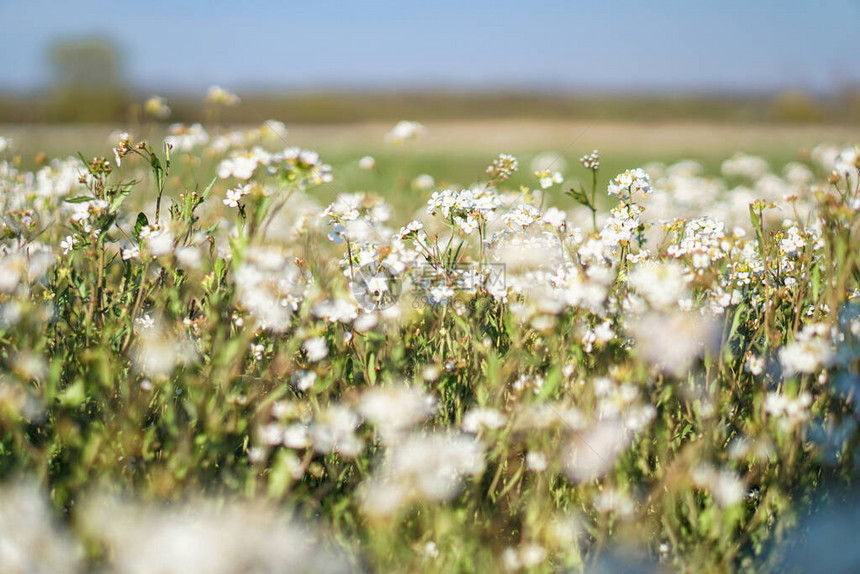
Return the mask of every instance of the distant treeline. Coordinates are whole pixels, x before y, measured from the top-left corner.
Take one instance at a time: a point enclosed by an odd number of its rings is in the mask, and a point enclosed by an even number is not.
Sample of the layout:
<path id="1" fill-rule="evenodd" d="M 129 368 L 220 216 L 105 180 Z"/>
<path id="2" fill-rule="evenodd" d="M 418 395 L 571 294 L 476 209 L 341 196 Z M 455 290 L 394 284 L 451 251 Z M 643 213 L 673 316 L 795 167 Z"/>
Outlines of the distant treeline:
<path id="1" fill-rule="evenodd" d="M 494 118 L 567 119 L 591 119 L 653 121 L 683 120 L 804 123 L 860 123 L 860 90 L 852 90 L 837 96 L 820 97 L 798 92 L 788 92 L 766 95 L 697 95 L 552 94 L 517 92 L 336 92 L 240 93 L 242 105 L 221 109 L 219 120 L 228 123 L 254 123 L 270 118 L 292 123 L 337 123 L 375 120 L 392 121 L 408 118 L 422 121 Z M 120 87 L 104 87 L 98 90 L 65 87 L 38 94 L 0 94 L 0 123 L 67 123 L 84 122 L 123 123 L 141 118 L 143 101 L 152 94 L 135 93 Z M 172 113 L 166 121 L 190 123 L 207 119 L 202 99 L 184 94 L 158 94 L 167 98 Z"/>

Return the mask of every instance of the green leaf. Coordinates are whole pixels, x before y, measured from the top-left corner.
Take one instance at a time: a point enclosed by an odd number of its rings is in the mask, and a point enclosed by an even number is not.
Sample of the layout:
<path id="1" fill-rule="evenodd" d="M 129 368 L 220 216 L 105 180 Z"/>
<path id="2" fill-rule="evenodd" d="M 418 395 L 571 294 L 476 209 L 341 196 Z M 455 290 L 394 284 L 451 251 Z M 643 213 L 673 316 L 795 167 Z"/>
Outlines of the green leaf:
<path id="1" fill-rule="evenodd" d="M 193 197 L 191 193 L 186 193 L 184 198 L 184 202 L 181 207 L 181 216 L 182 220 L 187 221 L 191 220 L 193 210 L 195 206 Z"/>
<path id="2" fill-rule="evenodd" d="M 164 173 L 164 169 L 160 161 L 157 156 L 153 153 L 151 153 L 150 158 L 150 162 L 156 182 L 157 186 L 159 190 L 163 188 Z"/>
<path id="3" fill-rule="evenodd" d="M 209 197 L 214 186 L 218 179 L 216 175 L 205 189 L 200 199 L 200 203 L 204 202 Z"/>
<path id="4" fill-rule="evenodd" d="M 555 367 L 550 370 L 547 376 L 544 384 L 539 393 L 539 398 L 546 399 L 553 397 L 560 387 L 562 380 L 562 374 L 560 368 Z"/>
<path id="5" fill-rule="evenodd" d="M 113 200 L 110 207 L 110 213 L 116 213 L 119 208 L 127 198 L 130 194 L 134 186 L 138 182 L 131 182 L 126 184 L 125 184 L 120 187 L 117 194 Z"/>
<path id="6" fill-rule="evenodd" d="M 581 204 L 586 206 L 590 206 L 590 201 L 587 195 L 581 190 L 574 188 L 572 188 L 565 193 L 576 201 Z"/>
<path id="7" fill-rule="evenodd" d="M 760 218 L 757 212 L 753 203 L 749 204 L 749 211 L 751 220 L 753 227 L 757 229 L 760 223 Z"/>
<path id="8" fill-rule="evenodd" d="M 85 196 L 80 196 L 76 197 L 63 200 L 67 203 L 81 203 L 85 202 L 92 201 L 96 198 L 93 197 Z"/>
<path id="9" fill-rule="evenodd" d="M 766 259 L 765 254 L 765 243 L 763 234 L 763 230 L 760 212 L 756 211 L 757 203 L 752 203 L 749 208 L 750 216 L 753 227 L 754 228 L 759 245 L 759 250 L 763 260 Z"/>
<path id="10" fill-rule="evenodd" d="M 372 352 L 368 354 L 367 361 L 367 374 L 368 382 L 372 385 L 374 385 L 376 381 L 375 358 L 374 354 Z"/>
<path id="11" fill-rule="evenodd" d="M 92 170 L 91 170 L 89 161 L 87 160 L 81 152 L 78 152 L 77 154 L 79 158 L 87 169 L 90 174 L 92 174 Z"/>
<path id="12" fill-rule="evenodd" d="M 148 220 L 146 216 L 143 212 L 139 212 L 135 224 L 133 231 L 133 236 L 135 240 L 139 243 L 140 232 L 143 227 L 149 225 Z"/>
<path id="13" fill-rule="evenodd" d="M 286 450 L 280 449 L 277 454 L 271 468 L 268 478 L 268 495 L 274 498 L 279 498 L 285 494 L 292 481 L 291 477 L 292 475 L 291 471 L 290 456 Z"/>
<path id="14" fill-rule="evenodd" d="M 821 274 L 819 265 L 815 265 L 812 270 L 811 284 L 812 288 L 812 300 L 817 302 L 819 297 L 821 282 Z"/>

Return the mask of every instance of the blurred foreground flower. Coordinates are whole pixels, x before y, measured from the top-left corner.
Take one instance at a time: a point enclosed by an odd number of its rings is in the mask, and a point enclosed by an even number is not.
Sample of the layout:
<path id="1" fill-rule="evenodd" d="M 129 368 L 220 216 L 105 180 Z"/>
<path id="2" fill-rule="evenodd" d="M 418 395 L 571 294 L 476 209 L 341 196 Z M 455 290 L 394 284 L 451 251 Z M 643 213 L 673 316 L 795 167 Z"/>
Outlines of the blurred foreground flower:
<path id="1" fill-rule="evenodd" d="M 713 319 L 679 311 L 670 313 L 649 313 L 642 317 L 631 322 L 630 329 L 636 341 L 636 348 L 647 362 L 659 370 L 680 377 L 687 373 L 695 360 L 719 345 L 720 339 L 719 322 Z"/>
<path id="2" fill-rule="evenodd" d="M 77 545 L 68 532 L 53 519 L 46 497 L 34 486 L 22 484 L 4 484 L 0 490 L 0 570 L 5 574 L 72 574 L 82 571 L 82 549 Z"/>
<path id="3" fill-rule="evenodd" d="M 460 490 L 462 477 L 479 475 L 485 467 L 482 445 L 472 436 L 460 434 L 438 433 L 427 436 L 414 435 L 395 445 L 383 465 L 378 478 L 365 486 L 363 505 L 366 512 L 372 516 L 386 516 L 394 514 L 401 508 L 415 501 L 439 502 L 453 499 Z"/>
<path id="4" fill-rule="evenodd" d="M 236 573 L 259 574 L 277 572 L 336 573 L 353 571 L 343 556 L 326 547 L 310 529 L 288 521 L 263 506 L 246 503 L 203 501 L 166 507 L 127 502 L 100 497 L 86 502 L 80 510 L 82 529 L 107 549 L 108 572 L 119 574 L 232 574 Z"/>

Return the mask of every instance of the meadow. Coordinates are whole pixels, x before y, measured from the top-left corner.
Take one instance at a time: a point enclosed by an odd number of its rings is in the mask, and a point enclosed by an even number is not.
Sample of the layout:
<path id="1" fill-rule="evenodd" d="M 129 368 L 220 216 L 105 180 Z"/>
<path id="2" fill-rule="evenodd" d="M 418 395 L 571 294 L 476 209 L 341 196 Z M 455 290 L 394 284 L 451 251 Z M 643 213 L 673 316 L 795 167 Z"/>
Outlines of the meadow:
<path id="1" fill-rule="evenodd" d="M 684 123 L 492 121 L 286 126 L 274 120 L 236 128 L 219 123 L 218 111 L 239 99 L 214 90 L 206 103 L 210 124 L 168 126 L 159 116 L 166 102 L 148 102 L 150 117 L 130 126 L 5 126 L 0 134 L 0 314 L 0 570 L 7 572 L 603 572 L 850 571 L 860 560 L 848 534 L 855 525 L 860 369 L 860 166 L 850 127 Z"/>

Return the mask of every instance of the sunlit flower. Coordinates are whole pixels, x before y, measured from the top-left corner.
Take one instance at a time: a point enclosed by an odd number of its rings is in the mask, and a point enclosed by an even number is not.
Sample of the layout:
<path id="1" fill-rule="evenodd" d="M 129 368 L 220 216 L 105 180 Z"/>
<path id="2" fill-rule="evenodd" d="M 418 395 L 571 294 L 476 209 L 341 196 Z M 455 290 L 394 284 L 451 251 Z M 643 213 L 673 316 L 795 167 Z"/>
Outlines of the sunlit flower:
<path id="1" fill-rule="evenodd" d="M 638 169 L 628 170 L 618 175 L 609 182 L 608 189 L 609 195 L 613 195 L 625 202 L 629 202 L 634 195 L 638 196 L 645 197 L 651 192 L 651 179 L 644 170 L 637 168 Z"/>
<path id="2" fill-rule="evenodd" d="M 553 185 L 562 183 L 564 179 L 560 172 L 545 170 L 543 171 L 536 171 L 534 174 L 539 180 L 540 185 L 542 189 L 547 189 L 553 186 Z"/>
<path id="3" fill-rule="evenodd" d="M 518 162 L 516 158 L 507 154 L 500 154 L 498 158 L 487 168 L 486 172 L 492 181 L 501 182 L 509 179 L 518 168 Z"/>
<path id="4" fill-rule="evenodd" d="M 224 205 L 231 207 L 239 207 L 239 202 L 244 196 L 249 194 L 251 190 L 251 185 L 243 185 L 236 188 L 226 190 L 226 197 L 223 201 Z"/>

